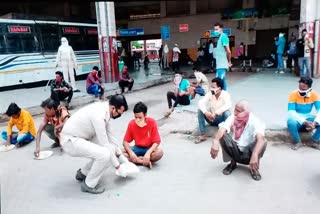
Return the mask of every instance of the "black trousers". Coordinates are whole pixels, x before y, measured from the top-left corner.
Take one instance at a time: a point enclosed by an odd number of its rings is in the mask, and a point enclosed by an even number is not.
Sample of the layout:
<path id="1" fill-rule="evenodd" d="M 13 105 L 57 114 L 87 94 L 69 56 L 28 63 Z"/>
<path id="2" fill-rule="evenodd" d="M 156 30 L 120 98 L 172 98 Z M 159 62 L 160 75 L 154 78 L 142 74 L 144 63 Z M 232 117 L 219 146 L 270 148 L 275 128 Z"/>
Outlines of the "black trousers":
<path id="1" fill-rule="evenodd" d="M 173 71 L 177 71 L 176 70 L 178 71 L 180 69 L 178 60 L 177 62 L 172 62 L 172 67 Z"/>
<path id="2" fill-rule="evenodd" d="M 69 92 L 59 91 L 52 91 L 51 96 L 50 95 L 51 99 L 52 99 L 58 103 L 60 104 L 60 101 L 62 101 L 66 99 L 68 96 L 67 102 L 70 103 L 73 95 L 73 91 L 71 89 Z"/>
<path id="3" fill-rule="evenodd" d="M 292 59 L 294 62 L 294 67 L 297 68 L 298 66 L 298 59 L 297 55 L 294 55 L 288 54 L 287 65 L 288 68 L 291 69 L 292 69 Z"/>
<path id="4" fill-rule="evenodd" d="M 121 80 L 119 82 L 119 86 L 121 89 L 121 93 L 124 93 L 125 89 L 125 87 L 128 87 L 128 89 L 130 92 L 132 88 L 134 83 L 134 80 L 132 80 L 132 82 Z"/>
<path id="5" fill-rule="evenodd" d="M 225 153 L 223 158 L 225 162 L 229 161 L 230 159 L 235 161 L 237 163 L 248 165 L 250 162 L 251 156 L 254 149 L 256 145 L 256 143 L 253 143 L 255 144 L 249 146 L 243 151 L 240 150 L 237 144 L 232 138 L 230 134 L 225 134 L 223 137 L 223 138 L 220 143 L 224 153 Z M 263 155 L 266 149 L 266 143 L 265 146 L 260 155 L 259 156 L 260 159 Z"/>
<path id="6" fill-rule="evenodd" d="M 190 100 L 188 95 L 179 96 L 178 94 L 177 98 L 174 93 L 174 92 L 169 91 L 168 93 L 167 91 L 167 97 L 168 107 L 171 108 L 172 106 L 172 100 L 176 101 L 175 102 L 173 106 L 174 107 L 176 107 L 178 104 L 183 105 L 188 105 L 190 104 Z"/>

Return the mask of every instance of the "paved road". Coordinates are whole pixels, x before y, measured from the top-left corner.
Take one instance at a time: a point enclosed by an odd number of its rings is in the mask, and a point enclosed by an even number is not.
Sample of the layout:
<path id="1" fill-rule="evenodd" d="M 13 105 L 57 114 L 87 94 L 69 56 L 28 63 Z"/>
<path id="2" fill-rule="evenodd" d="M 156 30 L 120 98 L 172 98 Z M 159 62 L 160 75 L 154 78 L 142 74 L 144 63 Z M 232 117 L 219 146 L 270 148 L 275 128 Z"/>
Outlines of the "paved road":
<path id="1" fill-rule="evenodd" d="M 263 214 L 278 213 L 290 213 L 294 214 L 307 213 L 311 214 L 319 212 L 320 188 L 319 151 L 307 148 L 303 148 L 296 152 L 292 151 L 287 144 L 275 142 L 270 143 L 261 162 L 262 181 L 258 182 L 251 179 L 247 167 L 240 167 L 229 176 L 224 176 L 221 172 L 225 165 L 222 160 L 220 153 L 218 160 L 212 160 L 209 154 L 210 140 L 196 146 L 193 142 L 193 138 L 188 135 L 178 134 L 171 134 L 175 130 L 193 130 L 196 126 L 196 120 L 194 112 L 196 101 L 187 109 L 180 109 L 168 119 L 162 119 L 167 107 L 165 100 L 165 92 L 171 89 L 171 83 L 132 93 L 126 96 L 131 108 L 120 118 L 113 121 L 116 137 L 121 140 L 127 124 L 133 116 L 132 110 L 135 102 L 142 100 L 149 106 L 149 115 L 158 120 L 165 153 L 163 159 L 150 170 L 140 166 L 141 172 L 136 177 L 123 179 L 114 175 L 114 170 L 110 167 L 102 178 L 101 185 L 106 186 L 107 191 L 101 195 L 93 195 L 81 192 L 79 184 L 74 178 L 76 170 L 84 164 L 87 160 L 71 157 L 55 148 L 52 158 L 41 161 L 33 160 L 34 143 L 23 148 L 0 154 L 0 162 L 2 213 L 18 214 L 23 213 L 29 214 L 74 213 L 152 213 L 156 214 L 171 213 L 255 213 Z M 248 78 L 245 74 L 239 73 L 229 79 L 233 83 L 242 87 L 250 79 L 259 77 L 252 76 Z M 48 149 L 52 142 L 43 134 L 42 149 Z M 38 127 L 42 117 L 36 117 L 35 120 Z M 236 88 L 230 87 L 230 91 L 236 93 Z M 3 123 L 0 130 L 5 128 Z"/>

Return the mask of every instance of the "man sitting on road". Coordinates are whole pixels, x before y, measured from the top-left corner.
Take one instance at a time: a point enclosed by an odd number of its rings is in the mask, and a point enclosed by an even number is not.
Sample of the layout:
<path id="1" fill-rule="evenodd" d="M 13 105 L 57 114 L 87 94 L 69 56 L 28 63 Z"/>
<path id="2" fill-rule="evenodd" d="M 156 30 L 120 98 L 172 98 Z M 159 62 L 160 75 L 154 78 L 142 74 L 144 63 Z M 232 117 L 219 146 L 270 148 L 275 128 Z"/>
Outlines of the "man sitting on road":
<path id="1" fill-rule="evenodd" d="M 183 78 L 182 76 L 182 72 L 180 71 L 179 71 L 175 73 L 174 81 L 174 92 L 171 91 L 167 92 L 167 100 L 169 108 L 169 110 L 165 115 L 165 117 L 169 117 L 172 112 L 173 112 L 175 107 L 177 107 L 178 104 L 183 105 L 188 105 L 190 104 L 191 94 L 191 89 L 190 84 L 188 80 Z M 175 101 L 172 107 L 172 100 L 174 100 Z"/>
<path id="2" fill-rule="evenodd" d="M 200 132 L 200 137 L 194 143 L 200 143 L 206 140 L 206 128 L 205 121 L 212 126 L 218 126 L 222 122 L 226 120 L 231 114 L 230 110 L 232 106 L 231 100 L 230 96 L 228 92 L 223 90 L 224 86 L 223 80 L 219 78 L 213 78 L 211 86 L 211 93 L 206 94 L 205 97 L 200 100 L 198 104 L 199 108 L 198 113 L 198 120 Z"/>
<path id="3" fill-rule="evenodd" d="M 214 138 L 210 153 L 213 159 L 217 158 L 220 144 L 222 148 L 224 162 L 232 161 L 223 170 L 223 174 L 227 175 L 231 174 L 233 170 L 237 168 L 237 163 L 248 165 L 250 165 L 250 172 L 253 179 L 258 181 L 262 178 L 259 172 L 259 167 L 260 159 L 264 154 L 266 147 L 266 143 L 264 140 L 264 134 L 265 126 L 249 109 L 249 102 L 242 100 L 235 105 L 234 114 L 230 116 L 227 120 L 219 125 L 219 129 Z"/>
<path id="4" fill-rule="evenodd" d="M 60 105 L 60 101 L 62 101 L 68 98 L 66 104 L 67 107 L 69 107 L 69 105 L 73 96 L 73 88 L 65 81 L 63 77 L 63 73 L 61 71 L 57 71 L 56 73 L 55 71 L 56 76 L 55 81 L 54 79 L 51 83 L 51 99 L 52 99 L 59 105 Z"/>
<path id="5" fill-rule="evenodd" d="M 42 131 L 45 131 L 49 138 L 55 141 L 55 143 L 50 147 L 53 148 L 60 147 L 60 134 L 64 124 L 68 119 L 70 117 L 70 113 L 66 107 L 62 105 L 58 105 L 55 101 L 50 98 L 48 98 L 41 103 L 41 107 L 44 108 L 45 112 L 42 123 L 41 123 L 37 132 L 36 139 L 36 148 L 34 153 L 35 157 L 39 157 L 40 148 L 40 144 Z"/>
<path id="6" fill-rule="evenodd" d="M 92 69 L 92 71 L 88 74 L 86 82 L 87 93 L 90 94 L 95 94 L 93 95 L 97 98 L 99 94 L 99 99 L 103 99 L 104 92 L 104 88 L 105 88 L 103 84 L 102 83 L 102 79 L 98 74 L 99 68 L 96 66 L 95 65 Z"/>
<path id="7" fill-rule="evenodd" d="M 320 102 L 318 94 L 312 90 L 311 86 L 313 81 L 310 77 L 302 77 L 299 81 L 299 88 L 291 93 L 289 97 L 288 108 L 288 118 L 287 122 L 288 130 L 294 141 L 294 142 L 291 148 L 294 150 L 296 150 L 303 146 L 298 132 L 304 131 L 308 131 L 313 133 L 311 142 L 305 144 L 309 146 L 320 150 L 319 140 L 320 142 L 320 110 Z M 312 107 L 315 107 L 317 114 L 316 116 L 311 115 Z"/>
<path id="8" fill-rule="evenodd" d="M 124 66 L 120 74 L 119 79 L 119 83 L 118 81 L 119 86 L 121 89 L 121 93 L 122 95 L 125 91 L 125 87 L 128 87 L 128 92 L 131 92 L 134 82 L 134 81 L 130 76 L 128 72 L 128 67 L 126 66 Z"/>
<path id="9" fill-rule="evenodd" d="M 1 134 L 2 138 L 7 141 L 6 144 L 8 146 L 13 143 L 16 147 L 21 147 L 30 143 L 34 138 L 36 134 L 36 130 L 33 118 L 31 114 L 27 111 L 23 109 L 22 109 L 15 103 L 11 103 L 8 108 L 6 112 L 6 115 L 10 117 L 10 119 L 8 123 L 7 131 L 3 131 Z M 15 127 L 19 130 L 18 132 L 14 131 L 12 131 L 13 126 L 17 126 Z"/>
<path id="10" fill-rule="evenodd" d="M 163 156 L 163 152 L 159 145 L 161 141 L 156 121 L 153 118 L 147 117 L 147 107 L 143 102 L 138 102 L 134 107 L 133 111 L 135 119 L 130 121 L 125 135 L 123 143 L 124 149 L 124 155 L 128 157 L 131 162 L 138 164 L 143 164 L 143 165 L 152 168 L 152 162 L 156 162 Z M 131 147 L 129 145 L 134 139 L 135 145 Z"/>
<path id="11" fill-rule="evenodd" d="M 209 89 L 209 85 L 207 77 L 200 71 L 195 67 L 193 67 L 194 74 L 196 78 L 196 82 L 192 82 L 191 85 L 192 90 L 191 91 L 191 95 L 192 99 L 195 98 L 196 94 L 200 94 L 198 95 L 203 96 L 206 94 L 210 91 Z"/>

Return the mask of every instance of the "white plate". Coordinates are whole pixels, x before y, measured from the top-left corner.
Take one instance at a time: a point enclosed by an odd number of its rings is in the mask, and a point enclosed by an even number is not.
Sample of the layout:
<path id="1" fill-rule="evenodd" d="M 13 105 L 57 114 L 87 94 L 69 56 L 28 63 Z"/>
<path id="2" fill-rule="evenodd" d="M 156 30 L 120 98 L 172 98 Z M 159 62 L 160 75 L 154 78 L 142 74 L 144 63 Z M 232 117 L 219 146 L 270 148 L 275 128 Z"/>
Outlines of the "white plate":
<path id="1" fill-rule="evenodd" d="M 37 160 L 41 160 L 46 159 L 52 156 L 53 155 L 53 151 L 48 151 L 50 150 L 46 151 L 40 151 L 40 152 L 38 157 L 33 157 Z"/>
<path id="2" fill-rule="evenodd" d="M 0 146 L 0 151 L 2 152 L 6 152 L 11 150 L 15 148 L 15 145 L 11 144 L 9 146 L 3 145 Z"/>
<path id="3" fill-rule="evenodd" d="M 138 173 L 139 173 L 140 170 L 139 169 L 134 163 L 128 162 L 124 164 L 126 164 L 126 166 L 128 175 L 134 175 Z"/>

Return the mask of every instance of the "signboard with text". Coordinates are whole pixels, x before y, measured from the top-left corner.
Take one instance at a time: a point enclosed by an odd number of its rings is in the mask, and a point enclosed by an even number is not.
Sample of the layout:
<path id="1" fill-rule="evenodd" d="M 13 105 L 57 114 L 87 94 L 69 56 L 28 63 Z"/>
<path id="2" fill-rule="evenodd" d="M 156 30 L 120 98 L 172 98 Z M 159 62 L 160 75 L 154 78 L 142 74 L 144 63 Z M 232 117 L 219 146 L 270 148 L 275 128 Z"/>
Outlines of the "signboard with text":
<path id="1" fill-rule="evenodd" d="M 169 40 L 170 38 L 170 27 L 168 26 L 162 26 L 160 27 L 161 33 L 161 39 L 164 40 Z"/>
<path id="2" fill-rule="evenodd" d="M 28 26 L 8 26 L 8 32 L 11 33 L 31 33 L 31 28 Z"/>
<path id="3" fill-rule="evenodd" d="M 79 34 L 80 32 L 79 28 L 73 27 L 63 27 L 62 30 L 63 28 L 63 33 L 66 34 Z"/>
<path id="4" fill-rule="evenodd" d="M 120 29 L 119 32 L 119 36 L 131 36 L 144 35 L 144 29 L 142 28 L 134 28 L 130 29 Z"/>
<path id="5" fill-rule="evenodd" d="M 187 24 L 179 24 L 179 32 L 188 32 L 189 30 L 189 25 Z"/>

